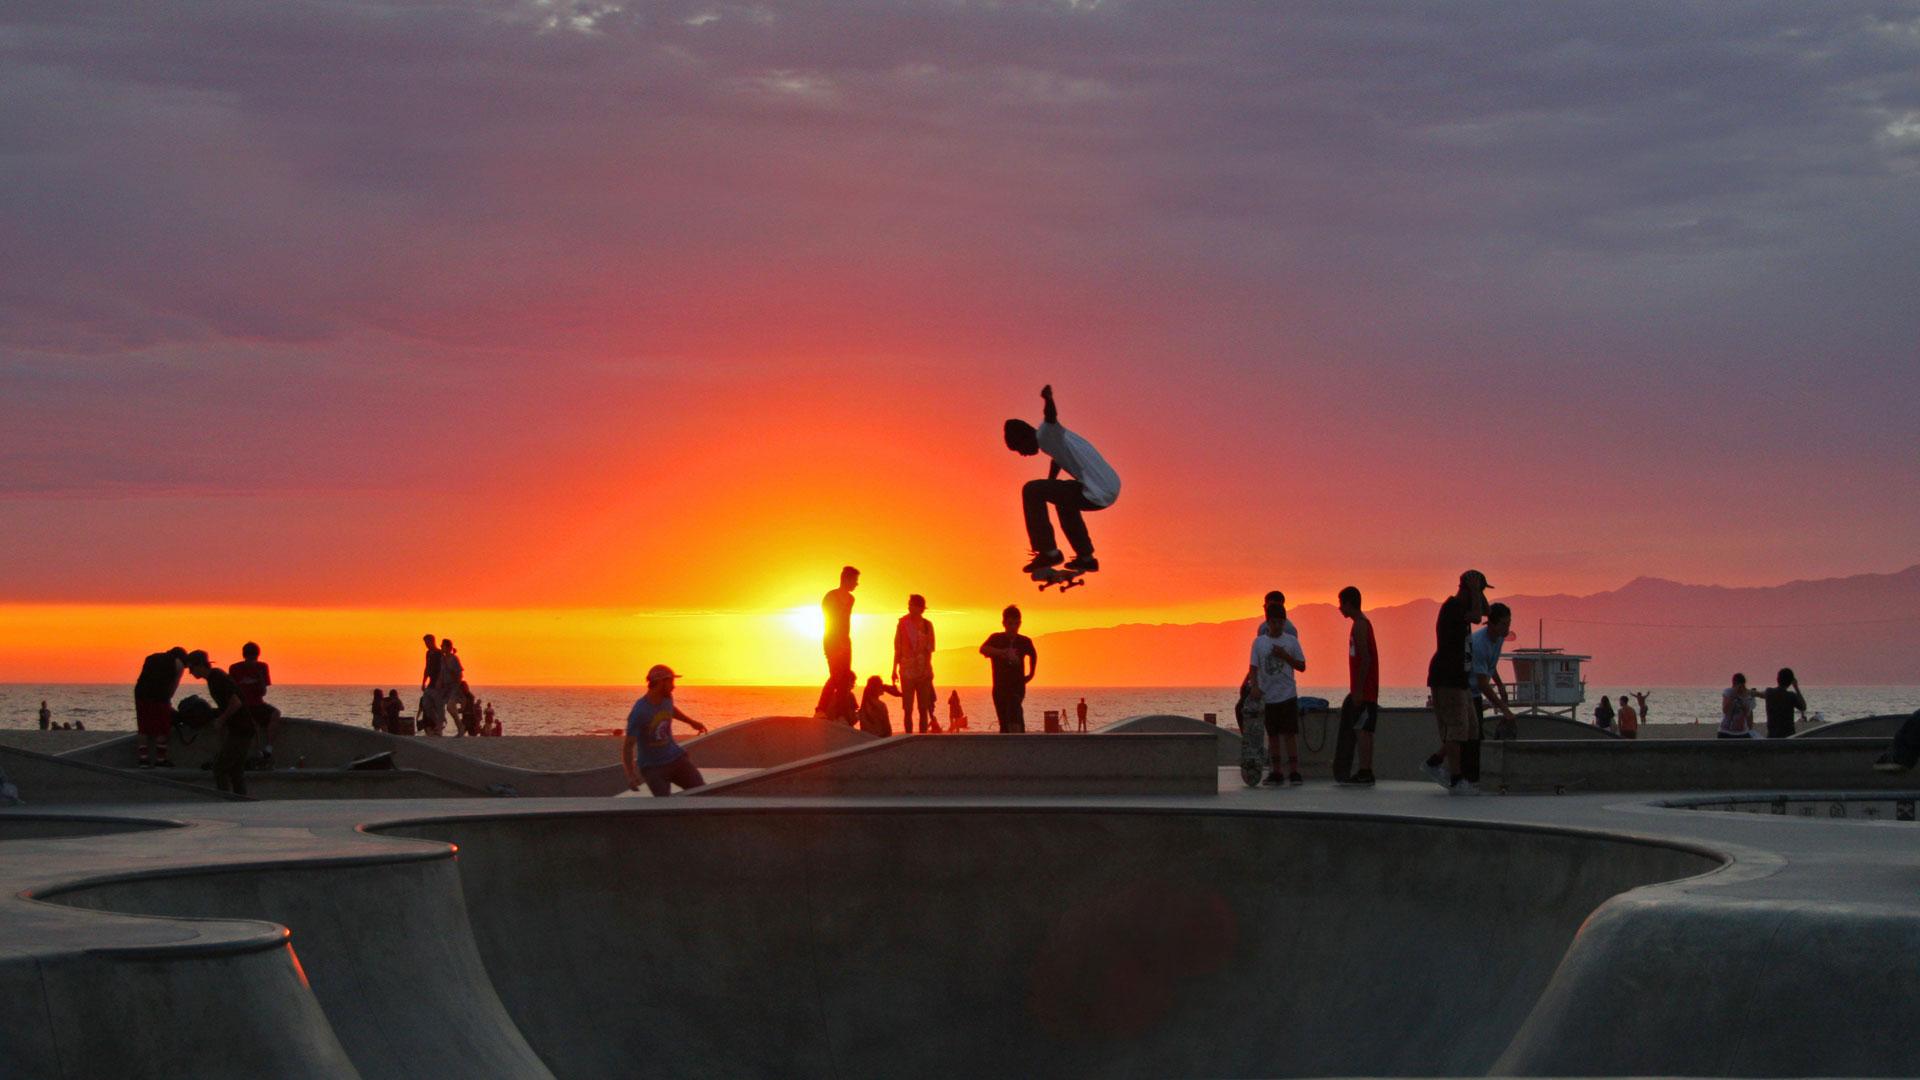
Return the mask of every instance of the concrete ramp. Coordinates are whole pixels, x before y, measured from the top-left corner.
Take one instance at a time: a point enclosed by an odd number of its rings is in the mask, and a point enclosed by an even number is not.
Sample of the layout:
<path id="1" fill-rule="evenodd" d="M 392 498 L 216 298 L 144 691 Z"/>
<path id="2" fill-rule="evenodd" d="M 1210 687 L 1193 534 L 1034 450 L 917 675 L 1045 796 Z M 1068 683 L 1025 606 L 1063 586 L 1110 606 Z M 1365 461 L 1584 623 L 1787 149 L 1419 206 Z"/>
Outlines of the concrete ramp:
<path id="1" fill-rule="evenodd" d="M 1519 793 L 1570 793 L 1604 791 L 1836 791 L 1905 789 L 1914 781 L 1906 774 L 1881 774 L 1870 768 L 1878 744 L 1867 740 L 1836 738 L 1821 740 L 1781 739 L 1604 740 L 1487 742 L 1483 750 L 1483 788 Z"/>
<path id="2" fill-rule="evenodd" d="M 194 785 L 154 776 L 153 772 L 116 769 L 59 756 L 53 756 L 0 745 L 0 769 L 17 785 L 27 804 L 119 804 L 229 801 L 237 797 Z"/>
<path id="3" fill-rule="evenodd" d="M 751 719 L 714 730 L 707 734 L 683 743 L 701 768 L 767 768 L 857 746 L 875 743 L 879 737 L 845 725 L 811 717 L 770 716 Z"/>
<path id="4" fill-rule="evenodd" d="M 689 797 L 748 796 L 1136 795 L 1211 795 L 1219 790 L 1215 743 L 1211 736 L 1179 734 L 1073 735 L 1028 733 L 886 739 L 716 783 L 686 793 Z"/>
<path id="5" fill-rule="evenodd" d="M 1846 738 L 1875 740 L 1889 743 L 1901 726 L 1910 718 L 1910 714 L 1884 714 L 1832 722 L 1797 733 L 1789 738 L 1805 740 L 1840 739 Z"/>
<path id="6" fill-rule="evenodd" d="M 1203 720 L 1187 716 L 1170 714 L 1148 714 L 1124 718 L 1100 729 L 1099 734 L 1131 734 L 1164 733 L 1210 735 L 1216 739 L 1216 764 L 1223 766 L 1231 766 L 1239 764 L 1242 745 L 1238 730 L 1207 723 Z"/>

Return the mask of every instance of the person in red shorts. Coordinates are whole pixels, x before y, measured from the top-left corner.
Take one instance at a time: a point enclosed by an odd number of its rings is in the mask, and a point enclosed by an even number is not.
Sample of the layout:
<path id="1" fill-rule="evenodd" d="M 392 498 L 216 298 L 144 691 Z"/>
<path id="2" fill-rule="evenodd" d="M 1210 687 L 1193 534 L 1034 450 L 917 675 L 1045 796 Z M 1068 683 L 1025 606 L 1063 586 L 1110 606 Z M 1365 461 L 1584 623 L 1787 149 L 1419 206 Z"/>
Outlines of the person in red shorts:
<path id="1" fill-rule="evenodd" d="M 144 661 L 134 688 L 136 723 L 140 738 L 136 750 L 136 765 L 141 768 L 170 766 L 168 746 L 174 715 L 172 702 L 185 671 L 188 651 L 177 645 L 168 651 L 149 655 Z"/>

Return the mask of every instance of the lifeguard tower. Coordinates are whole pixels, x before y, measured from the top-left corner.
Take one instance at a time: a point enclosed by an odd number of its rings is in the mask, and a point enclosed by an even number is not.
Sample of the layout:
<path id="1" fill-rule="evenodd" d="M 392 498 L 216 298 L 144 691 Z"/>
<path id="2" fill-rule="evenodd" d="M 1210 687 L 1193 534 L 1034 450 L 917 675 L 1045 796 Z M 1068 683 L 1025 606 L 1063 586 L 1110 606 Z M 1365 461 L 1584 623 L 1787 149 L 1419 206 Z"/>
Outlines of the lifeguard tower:
<path id="1" fill-rule="evenodd" d="M 1505 657 L 1512 663 L 1513 675 L 1507 686 L 1510 704 L 1518 710 L 1543 713 L 1564 713 L 1569 719 L 1577 719 L 1578 708 L 1584 702 L 1585 684 L 1580 665 L 1593 657 L 1568 653 L 1558 648 L 1540 647 L 1510 650 Z"/>

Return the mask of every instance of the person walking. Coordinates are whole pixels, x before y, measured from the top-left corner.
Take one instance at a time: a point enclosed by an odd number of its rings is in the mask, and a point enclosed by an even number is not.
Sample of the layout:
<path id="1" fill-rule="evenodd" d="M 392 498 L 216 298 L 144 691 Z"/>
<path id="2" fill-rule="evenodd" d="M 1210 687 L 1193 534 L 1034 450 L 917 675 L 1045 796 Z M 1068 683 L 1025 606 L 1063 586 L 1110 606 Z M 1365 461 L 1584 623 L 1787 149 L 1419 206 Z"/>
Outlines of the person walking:
<path id="1" fill-rule="evenodd" d="M 440 697 L 440 675 L 445 658 L 433 634 L 425 634 L 422 639 L 426 647 L 417 720 L 418 729 L 423 733 L 430 731 L 437 734 L 444 721 L 444 702 Z"/>
<path id="2" fill-rule="evenodd" d="M 1296 632 L 1287 617 L 1283 594 L 1275 589 L 1266 594 L 1263 604 L 1265 619 L 1259 628 L 1250 651 L 1249 676 L 1255 679 L 1261 695 L 1271 771 L 1265 782 L 1267 786 L 1302 785 L 1304 781 L 1298 770 L 1297 740 L 1299 729 L 1299 710 L 1296 673 L 1306 671 L 1306 662 Z M 1284 743 L 1286 757 L 1280 754 Z M 1282 777 L 1283 762 L 1287 771 Z"/>
<path id="3" fill-rule="evenodd" d="M 1735 673 L 1729 688 L 1722 691 L 1722 719 L 1717 734 L 1719 739 L 1747 739 L 1755 736 L 1753 722 L 1755 693 L 1749 688 L 1744 673 Z"/>
<path id="4" fill-rule="evenodd" d="M 1050 384 L 1042 387 L 1043 421 L 1037 429 L 1022 419 L 1008 419 L 1003 426 L 1006 447 L 1023 456 L 1035 456 L 1044 450 L 1050 458 L 1047 479 L 1029 481 L 1022 489 L 1023 513 L 1033 556 L 1022 572 L 1034 573 L 1060 565 L 1065 560 L 1056 543 L 1049 507 L 1058 515 L 1061 530 L 1076 554 L 1064 569 L 1092 573 L 1100 568 L 1082 514 L 1108 508 L 1118 499 L 1121 484 L 1115 471 L 1088 440 L 1061 425 Z"/>
<path id="5" fill-rule="evenodd" d="M 1479 622 L 1487 611 L 1486 591 L 1492 587 L 1480 570 L 1463 571 L 1457 592 L 1442 603 L 1436 619 L 1436 650 L 1430 659 L 1427 679 L 1442 745 L 1440 750 L 1428 758 L 1423 770 L 1453 795 L 1479 795 L 1478 787 L 1465 779 L 1463 757 L 1465 744 L 1478 738 L 1478 727 L 1471 702 L 1469 639 L 1473 624 Z"/>
<path id="6" fill-rule="evenodd" d="M 456 724 L 456 735 L 460 733 L 457 726 L 460 720 L 457 712 L 466 688 L 464 665 L 451 639 L 441 638 L 440 649 L 442 658 L 436 683 L 437 691 L 436 696 L 440 711 L 436 719 L 440 726 L 450 717 Z"/>
<path id="7" fill-rule="evenodd" d="M 1802 724 L 1806 721 L 1807 704 L 1800 690 L 1795 673 L 1791 668 L 1781 668 L 1778 672 L 1775 686 L 1766 689 L 1763 693 L 1766 721 L 1766 737 L 1770 739 L 1791 737 L 1795 731 L 1794 713 L 1798 711 Z"/>
<path id="8" fill-rule="evenodd" d="M 1615 717 L 1615 713 L 1610 698 L 1602 694 L 1594 710 L 1595 726 L 1599 729 L 1605 731 L 1613 730 Z"/>
<path id="9" fill-rule="evenodd" d="M 256 642 L 246 642 L 242 648 L 243 661 L 230 665 L 228 674 L 235 684 L 245 707 L 250 713 L 258 730 L 265 738 L 261 757 L 263 767 L 271 768 L 273 756 L 273 740 L 280 712 L 265 701 L 267 690 L 272 684 L 269 665 L 260 660 L 261 648 Z"/>
<path id="10" fill-rule="evenodd" d="M 858 586 L 861 571 L 851 565 L 841 568 L 839 587 L 828 591 L 822 598 L 823 632 L 822 646 L 828 669 L 828 678 L 823 686 L 815 712 L 816 717 L 828 717 L 830 700 L 841 689 L 850 695 L 853 679 L 850 627 L 854 599 L 853 592 Z"/>
<path id="11" fill-rule="evenodd" d="M 1082 696 L 1076 706 L 1077 732 L 1085 732 L 1089 729 L 1087 725 L 1089 709 L 1086 699 Z"/>
<path id="12" fill-rule="evenodd" d="M 237 685 L 228 673 L 212 665 L 206 652 L 197 650 L 189 655 L 186 666 L 194 677 L 204 682 L 218 712 L 213 722 L 222 732 L 223 737 L 212 768 L 217 789 L 247 796 L 245 772 L 246 759 L 257 729 L 257 716 L 247 705 Z"/>
<path id="13" fill-rule="evenodd" d="M 169 742 L 174 714 L 172 699 L 176 695 L 190 653 L 183 647 L 176 646 L 166 652 L 150 654 L 144 661 L 134 687 L 136 726 L 140 739 L 136 747 L 136 764 L 138 768 L 169 767 Z"/>
<path id="14" fill-rule="evenodd" d="M 1023 704 L 1027 685 L 1037 673 L 1037 652 L 1031 639 L 1019 632 L 1022 622 L 1022 614 L 1018 606 L 1010 605 L 1003 610 L 1003 631 L 989 636 L 978 651 L 990 661 L 993 700 L 1000 733 L 1025 732 Z"/>
<path id="15" fill-rule="evenodd" d="M 1338 593 L 1339 612 L 1350 621 L 1349 646 L 1349 690 L 1342 704 L 1333 765 L 1334 778 L 1337 783 L 1371 787 L 1376 782 L 1372 769 L 1375 733 L 1378 721 L 1379 671 L 1377 645 L 1371 621 L 1362 609 L 1362 594 L 1355 586 L 1347 586 Z M 1359 755 L 1359 769 L 1352 769 L 1356 747 Z"/>
<path id="16" fill-rule="evenodd" d="M 924 617 L 926 602 L 923 596 L 914 593 L 908 597 L 908 611 L 897 622 L 894 640 L 894 654 L 891 676 L 903 700 L 902 734 L 911 734 L 917 711 L 920 733 L 928 733 L 937 727 L 935 720 L 936 697 L 931 659 L 936 647 L 933 624 Z"/>
<path id="17" fill-rule="evenodd" d="M 1639 713 L 1629 701 L 1627 695 L 1623 694 L 1618 697 L 1619 703 L 1617 714 L 1617 720 L 1620 737 L 1627 739 L 1637 739 L 1637 732 L 1640 721 Z"/>
<path id="18" fill-rule="evenodd" d="M 647 672 L 647 691 L 636 701 L 628 716 L 622 750 L 622 763 L 631 791 L 637 791 L 643 780 L 654 797 L 669 796 L 674 785 L 686 790 L 704 786 L 704 779 L 686 751 L 672 736 L 671 725 L 676 720 L 688 725 L 701 734 L 707 733 L 707 727 L 678 710 L 672 696 L 678 676 L 666 664 L 656 664 Z"/>
<path id="19" fill-rule="evenodd" d="M 50 729 L 52 715 L 48 706 L 48 702 L 43 698 L 38 711 L 38 718 L 39 730 L 45 731 Z"/>

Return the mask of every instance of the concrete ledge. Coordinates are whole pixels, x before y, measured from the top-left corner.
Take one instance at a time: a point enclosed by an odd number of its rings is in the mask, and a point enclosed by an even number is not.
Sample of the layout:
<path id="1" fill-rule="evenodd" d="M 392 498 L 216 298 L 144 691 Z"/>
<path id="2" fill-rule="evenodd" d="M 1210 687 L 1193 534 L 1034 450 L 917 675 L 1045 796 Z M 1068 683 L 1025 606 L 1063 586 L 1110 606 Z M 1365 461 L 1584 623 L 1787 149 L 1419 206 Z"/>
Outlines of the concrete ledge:
<path id="1" fill-rule="evenodd" d="M 1908 718 L 1910 714 L 1882 714 L 1828 723 L 1797 733 L 1790 738 L 1805 740 L 1834 739 L 1871 739 L 1888 743 Z"/>
<path id="2" fill-rule="evenodd" d="M 1712 740 L 1611 740 L 1486 742 L 1483 749 L 1483 788 L 1513 792 L 1839 790 L 1897 790 L 1912 786 L 1912 777 L 1872 771 L 1873 749 L 1859 740 Z"/>
<path id="3" fill-rule="evenodd" d="M 696 796 L 736 796 L 1153 795 L 1204 795 L 1218 792 L 1217 738 L 1202 734 L 1054 735 L 1030 733 L 896 738 L 796 762 L 688 792 Z"/>

